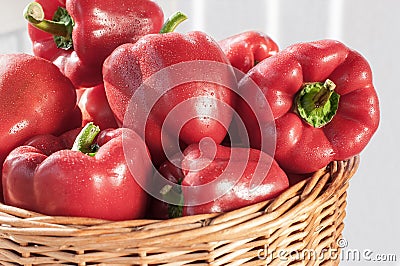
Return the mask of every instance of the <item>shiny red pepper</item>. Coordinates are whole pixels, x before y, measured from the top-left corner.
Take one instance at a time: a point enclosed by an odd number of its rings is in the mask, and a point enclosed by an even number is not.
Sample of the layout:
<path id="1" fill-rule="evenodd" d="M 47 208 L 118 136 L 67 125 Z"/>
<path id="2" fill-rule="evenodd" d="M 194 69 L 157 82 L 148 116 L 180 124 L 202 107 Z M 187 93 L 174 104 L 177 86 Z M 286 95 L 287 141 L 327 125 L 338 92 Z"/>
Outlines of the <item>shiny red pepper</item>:
<path id="1" fill-rule="evenodd" d="M 75 88 L 72 84 L 51 62 L 35 56 L 24 54 L 5 54 L 0 56 L 0 102 L 1 108 L 0 139 L 1 143 L 0 148 L 0 169 L 5 158 L 11 150 L 18 146 L 23 144 L 26 140 L 38 134 L 60 134 L 70 129 L 81 126 L 81 114 L 79 109 L 76 104 L 76 95 Z"/>
<path id="2" fill-rule="evenodd" d="M 267 35 L 263 33 L 256 31 L 247 31 L 229 37 L 218 42 L 224 52 L 227 56 L 232 66 L 236 68 L 244 73 L 246 73 L 253 67 L 258 63 L 267 58 L 277 53 L 279 49 L 277 44 Z"/>
<path id="3" fill-rule="evenodd" d="M 95 146 L 93 142 L 100 130 L 90 123 L 80 132 L 70 151 L 69 146 L 55 152 L 54 146 L 62 147 L 70 143 L 70 136 L 64 136 L 58 140 L 48 136 L 36 137 L 25 146 L 18 147 L 9 154 L 4 163 L 2 179 L 5 203 L 11 205 L 49 215 L 72 216 L 88 217 L 112 220 L 122 220 L 143 218 L 148 204 L 148 195 L 138 184 L 135 179 L 137 177 L 145 179 L 152 177 L 152 169 L 147 149 L 141 138 L 135 133 L 128 129 L 107 130 L 100 132 Z M 135 173 L 130 173 L 125 156 L 124 149 L 129 149 L 130 160 L 132 160 Z"/>
<path id="4" fill-rule="evenodd" d="M 273 158 L 259 150 L 244 148 L 232 148 L 219 145 L 215 147 L 212 145 L 192 144 L 185 149 L 182 157 L 178 164 L 168 161 L 161 165 L 159 169 L 160 173 L 170 181 L 181 184 L 180 191 L 161 191 L 164 200 L 168 202 L 169 192 L 182 197 L 181 206 L 176 205 L 166 208 L 167 204 L 160 201 L 154 202 L 152 206 L 159 209 L 154 216 L 158 218 L 166 218 L 165 212 L 168 211 L 170 217 L 230 211 L 276 197 L 290 185 L 286 173 L 281 169 Z"/>
<path id="5" fill-rule="evenodd" d="M 114 115 L 108 103 L 105 92 L 103 84 L 90 88 L 80 89 L 78 94 L 80 94 L 78 101 L 78 105 L 82 113 L 82 126 L 85 126 L 87 123 L 92 122 L 98 126 L 103 130 L 109 128 L 117 128 L 118 126 L 114 117 Z"/>
<path id="6" fill-rule="evenodd" d="M 161 34 L 150 34 L 143 37 L 134 44 L 124 44 L 117 48 L 106 60 L 103 67 L 104 82 L 107 98 L 119 125 L 123 125 L 126 112 L 132 122 L 132 127 L 138 132 L 143 132 L 138 123 L 148 115 L 144 139 L 149 148 L 155 165 L 160 165 L 166 158 L 163 147 L 170 150 L 171 155 L 179 150 L 177 138 L 185 145 L 198 142 L 205 137 L 210 137 L 217 143 L 221 143 L 225 136 L 232 118 L 233 110 L 226 107 L 234 104 L 235 96 L 234 91 L 230 88 L 220 84 L 202 80 L 194 80 L 195 73 L 199 73 L 207 78 L 214 77 L 216 81 L 223 80 L 235 80 L 233 73 L 228 60 L 216 42 L 204 32 L 191 32 L 186 34 L 171 32 L 180 22 L 187 18 L 179 12 L 167 21 Z M 162 87 L 161 97 L 154 103 L 149 102 L 159 91 L 153 88 L 147 88 L 141 91 L 143 83 L 161 72 L 162 77 L 156 80 Z M 174 123 L 163 125 L 167 116 L 179 105 L 182 109 L 173 116 Z M 168 84 L 174 83 L 175 77 L 183 77 L 188 81 L 183 84 L 172 84 L 172 89 L 168 88 Z M 133 103 L 138 110 L 127 112 L 131 99 L 134 95 L 140 95 Z M 178 68 L 181 63 L 188 63 L 185 68 L 179 71 L 178 75 L 172 73 L 171 66 Z M 217 64 L 227 66 L 225 71 L 216 72 L 211 68 Z M 200 68 L 198 62 L 207 60 L 210 69 Z M 191 117 L 190 121 L 184 123 L 187 116 Z M 153 109 L 146 111 L 141 109 L 149 107 Z M 167 131 L 161 131 L 164 125 Z"/>
<path id="7" fill-rule="evenodd" d="M 343 43 L 332 40 L 322 40 L 295 44 L 273 56 L 264 60 L 257 65 L 242 79 L 239 90 L 249 100 L 249 105 L 239 103 L 238 111 L 246 125 L 252 147 L 261 148 L 262 139 L 271 137 L 267 132 L 262 136 L 254 114 L 249 106 L 254 110 L 258 110 L 263 107 L 264 101 L 255 96 L 257 91 L 251 84 L 254 80 L 271 107 L 273 119 L 260 116 L 261 120 L 274 122 L 276 126 L 276 144 L 275 159 L 285 171 L 299 174 L 313 172 L 323 167 L 333 160 L 344 160 L 360 153 L 368 143 L 379 126 L 380 115 L 378 98 L 373 84 L 371 69 L 365 58 L 357 52 L 347 47 Z M 265 112 L 265 116 L 270 115 Z"/>
<path id="8" fill-rule="evenodd" d="M 124 43 L 137 41 L 140 37 L 150 33 L 156 33 L 161 29 L 163 22 L 163 14 L 161 8 L 154 2 L 150 0 L 120 1 L 90 0 L 69 0 L 65 1 L 49 0 L 37 0 L 26 7 L 25 18 L 29 21 L 28 32 L 33 44 L 33 50 L 34 54 L 54 62 L 66 76 L 70 78 L 76 87 L 91 87 L 102 83 L 102 64 L 106 57 L 118 46 Z"/>

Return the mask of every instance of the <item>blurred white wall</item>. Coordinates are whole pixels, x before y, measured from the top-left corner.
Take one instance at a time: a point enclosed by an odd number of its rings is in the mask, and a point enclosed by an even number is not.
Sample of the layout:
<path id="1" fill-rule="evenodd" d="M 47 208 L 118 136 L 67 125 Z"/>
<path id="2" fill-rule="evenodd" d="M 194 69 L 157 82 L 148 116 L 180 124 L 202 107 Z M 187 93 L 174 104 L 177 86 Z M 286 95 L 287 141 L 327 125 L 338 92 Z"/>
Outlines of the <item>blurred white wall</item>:
<path id="1" fill-rule="evenodd" d="M 251 29 L 260 30 L 270 35 L 282 48 L 296 42 L 330 38 L 338 39 L 364 55 L 372 66 L 375 86 L 380 98 L 382 120 L 379 130 L 361 156 L 361 167 L 350 183 L 346 222 L 344 236 L 349 244 L 348 249 L 371 250 L 374 254 L 397 254 L 397 265 L 400 265 L 400 226 L 400 213 L 398 205 L 400 196 L 400 176 L 396 169 L 400 162 L 400 143 L 398 138 L 400 130 L 399 108 L 400 96 L 398 77 L 400 73 L 400 55 L 398 48 L 400 41 L 400 17 L 397 13 L 400 9 L 400 1 L 394 0 L 248 0 L 157 0 L 167 16 L 178 10 L 184 11 L 190 18 L 179 26 L 177 31 L 183 32 L 202 29 L 218 40 L 239 32 Z M 23 52 L 30 52 L 30 45 L 25 29 L 25 23 L 22 17 L 22 8 L 30 1 L 24 0 L 10 1 L 0 0 L 2 8 L 0 12 L 0 53 Z M 344 262 L 340 265 L 365 265 L 366 260 Z M 376 265 L 396 265 L 392 262 L 375 262 Z"/>

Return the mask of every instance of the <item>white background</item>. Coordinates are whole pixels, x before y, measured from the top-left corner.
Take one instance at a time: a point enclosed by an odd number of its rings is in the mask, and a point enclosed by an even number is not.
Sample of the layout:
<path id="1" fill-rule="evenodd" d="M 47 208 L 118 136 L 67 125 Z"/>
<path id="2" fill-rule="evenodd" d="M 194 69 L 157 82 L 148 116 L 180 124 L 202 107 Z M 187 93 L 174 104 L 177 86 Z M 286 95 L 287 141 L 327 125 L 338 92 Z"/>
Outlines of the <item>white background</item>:
<path id="1" fill-rule="evenodd" d="M 400 175 L 397 168 L 400 164 L 400 143 L 398 139 L 400 128 L 400 114 L 399 110 L 400 96 L 400 82 L 396 79 L 400 78 L 400 57 L 399 49 L 400 38 L 399 19 L 400 1 L 393 0 L 249 0 L 158 0 L 167 16 L 179 9 L 188 15 L 189 19 L 180 26 L 177 31 L 184 32 L 194 30 L 203 30 L 217 40 L 247 30 L 259 30 L 268 34 L 283 48 L 293 43 L 328 38 L 337 39 L 363 54 L 371 64 L 374 76 L 374 83 L 380 99 L 381 113 L 381 123 L 378 131 L 362 154 L 360 168 L 350 183 L 344 235 L 349 244 L 348 249 L 372 250 L 372 256 L 380 254 L 397 254 L 397 262 L 369 262 L 374 265 L 400 265 L 400 212 L 399 207 Z M 22 10 L 28 0 L 0 0 L 1 5 L 0 16 L 0 53 L 26 52 L 31 54 L 30 43 L 25 30 L 26 24 L 22 17 Z M 354 265 L 356 261 L 348 261 L 340 265 Z M 366 265 L 367 261 L 361 260 L 360 265 Z"/>

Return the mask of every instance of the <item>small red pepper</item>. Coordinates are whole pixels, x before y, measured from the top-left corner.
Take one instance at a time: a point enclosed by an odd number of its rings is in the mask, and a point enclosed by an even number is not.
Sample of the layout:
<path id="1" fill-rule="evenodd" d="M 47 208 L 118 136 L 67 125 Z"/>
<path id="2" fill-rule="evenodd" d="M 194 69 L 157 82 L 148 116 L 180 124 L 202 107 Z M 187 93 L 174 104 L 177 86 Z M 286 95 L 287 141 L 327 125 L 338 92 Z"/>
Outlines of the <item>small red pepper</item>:
<path id="1" fill-rule="evenodd" d="M 365 58 L 357 52 L 334 40 L 322 40 L 318 41 L 294 44 L 272 57 L 265 59 L 253 68 L 241 81 L 239 90 L 249 101 L 249 105 L 240 102 L 238 112 L 246 125 L 252 147 L 257 148 L 261 147 L 262 138 L 270 138 L 267 131 L 261 138 L 260 128 L 250 106 L 254 110 L 262 110 L 264 102 L 257 97 L 252 82 L 256 83 L 268 102 L 272 112 L 273 118 L 268 118 L 269 113 L 261 114 L 260 120 L 274 122 L 276 126 L 276 145 L 275 158 L 282 168 L 287 172 L 300 174 L 313 172 L 334 160 L 344 160 L 360 153 L 368 143 L 378 127 L 380 118 L 378 98 L 372 80 L 371 68 Z"/>
<path id="2" fill-rule="evenodd" d="M 157 218 L 165 218 L 165 213 L 167 209 L 170 217 L 230 211 L 276 197 L 290 185 L 286 174 L 278 165 L 273 158 L 259 150 L 237 147 L 233 148 L 217 145 L 214 153 L 214 146 L 192 144 L 184 150 L 183 157 L 178 164 L 167 161 L 159 167 L 159 173 L 170 181 L 180 184 L 180 191 L 161 191 L 161 197 L 167 201 L 171 194 L 175 197 L 181 197 L 182 206 L 177 205 L 166 208 L 166 203 L 157 202 L 152 206 L 159 207 Z"/>
<path id="3" fill-rule="evenodd" d="M 161 29 L 163 22 L 163 14 L 161 8 L 154 2 L 150 0 L 120 1 L 92 0 L 69 0 L 65 1 L 47 0 L 37 0 L 27 6 L 24 13 L 26 18 L 29 22 L 28 31 L 33 44 L 33 50 L 34 54 L 54 62 L 69 79 L 73 82 L 76 87 L 91 87 L 102 83 L 102 64 L 106 57 L 118 46 L 124 43 L 137 41 L 140 37 L 150 33 L 156 33 Z"/>
<path id="4" fill-rule="evenodd" d="M 60 134 L 70 129 L 81 126 L 81 114 L 79 109 L 76 104 L 76 95 L 75 88 L 70 81 L 51 62 L 35 56 L 24 54 L 5 54 L 0 56 L 0 103 L 1 109 L 0 138 L 1 142 L 0 149 L 0 170 L 4 160 L 11 150 L 18 146 L 23 144 L 26 140 L 38 134 Z"/>
<path id="5" fill-rule="evenodd" d="M 185 145 L 198 142 L 205 137 L 210 137 L 217 143 L 221 143 L 227 133 L 227 127 L 232 119 L 233 110 L 226 107 L 234 104 L 235 94 L 232 89 L 220 84 L 207 81 L 189 79 L 197 73 L 201 73 L 206 78 L 214 77 L 216 81 L 223 80 L 235 80 L 234 74 L 226 57 L 215 40 L 204 33 L 198 31 L 185 34 L 172 32 L 179 23 L 187 18 L 182 13 L 178 12 L 169 19 L 161 31 L 162 34 L 150 34 L 143 37 L 134 44 L 124 44 L 117 48 L 106 60 L 103 67 L 104 82 L 107 98 L 119 125 L 123 124 L 132 97 L 138 91 L 136 95 L 144 93 L 135 103 L 137 108 L 153 107 L 147 119 L 144 139 L 149 148 L 155 165 L 160 165 L 166 158 L 163 147 L 167 149 L 171 148 L 170 154 L 178 152 L 177 137 Z M 140 91 L 142 84 L 158 73 L 162 73 L 162 81 L 158 81 L 165 89 L 158 101 L 153 104 L 148 102 L 159 92 L 152 88 Z M 139 122 L 148 115 L 147 110 L 140 109 L 140 111 L 129 111 L 128 115 L 133 122 L 134 131 L 143 132 Z M 211 69 L 198 69 L 193 65 L 197 62 L 206 60 L 211 67 L 218 64 L 228 66 L 225 71 L 216 72 Z M 173 109 L 183 103 L 187 103 L 185 108 L 173 116 L 174 123 L 164 125 L 167 131 L 162 131 L 163 124 Z M 194 62 L 176 75 L 168 71 L 169 67 Z M 176 80 L 176 76 L 183 76 L 189 81 L 183 84 L 174 84 L 170 91 L 167 85 Z M 191 120 L 184 124 L 180 123 L 190 116 Z"/>
<path id="6" fill-rule="evenodd" d="M 263 33 L 256 31 L 247 31 L 229 37 L 218 42 L 224 52 L 227 56 L 232 66 L 238 69 L 244 73 L 247 73 L 250 69 L 263 60 L 277 53 L 279 49 L 277 44 L 267 35 Z"/>
<path id="7" fill-rule="evenodd" d="M 98 126 L 103 130 L 109 128 L 117 128 L 118 126 L 115 120 L 114 115 L 108 103 L 105 92 L 103 84 L 90 88 L 80 89 L 80 96 L 78 101 L 78 105 L 82 113 L 82 126 L 85 126 L 87 123 L 92 122 Z"/>
<path id="8" fill-rule="evenodd" d="M 82 129 L 71 150 L 65 149 L 53 152 L 51 146 L 58 141 L 48 138 L 47 147 L 43 141 L 45 137 L 40 140 L 36 139 L 30 142 L 31 146 L 20 146 L 13 150 L 6 159 L 4 163 L 2 179 L 5 203 L 10 205 L 19 207 L 49 215 L 90 217 L 111 220 L 122 220 L 143 218 L 147 207 L 148 195 L 137 183 L 135 178 L 152 178 L 152 168 L 144 142 L 136 133 L 128 129 L 119 129 L 102 131 L 97 138 L 96 146 L 93 142 L 100 130 L 99 128 L 90 123 Z M 128 168 L 127 161 L 124 154 L 124 149 L 128 149 L 135 172 L 131 173 Z M 64 139 L 60 139 L 57 145 L 61 146 L 69 142 L 69 136 L 64 136 Z"/>

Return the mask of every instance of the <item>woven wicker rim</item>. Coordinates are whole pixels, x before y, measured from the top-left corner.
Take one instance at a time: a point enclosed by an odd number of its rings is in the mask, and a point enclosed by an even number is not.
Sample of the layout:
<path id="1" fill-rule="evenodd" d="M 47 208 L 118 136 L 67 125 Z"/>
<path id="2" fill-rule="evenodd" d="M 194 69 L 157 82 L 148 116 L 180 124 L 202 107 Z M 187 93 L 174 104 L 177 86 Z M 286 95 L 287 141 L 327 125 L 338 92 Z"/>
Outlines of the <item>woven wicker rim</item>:
<path id="1" fill-rule="evenodd" d="M 183 266 L 183 260 L 188 262 L 206 258 L 222 256 L 223 250 L 213 251 L 210 256 L 210 248 L 218 243 L 228 243 L 223 248 L 229 251 L 227 246 L 242 244 L 240 250 L 246 249 L 251 250 L 253 246 L 261 244 L 260 239 L 268 239 L 272 246 L 276 243 L 280 246 L 291 243 L 291 238 L 282 239 L 283 230 L 286 230 L 284 236 L 291 235 L 302 238 L 302 244 L 298 248 L 311 247 L 308 231 L 320 231 L 318 246 L 327 235 L 332 234 L 329 228 L 335 221 L 323 218 L 336 210 L 333 203 L 338 202 L 344 210 L 346 192 L 349 180 L 357 170 L 359 163 L 359 155 L 346 161 L 336 161 L 317 171 L 308 178 L 291 187 L 276 198 L 226 213 L 198 215 L 166 220 L 135 220 L 116 222 L 88 218 L 48 216 L 7 205 L 0 204 L 0 262 L 6 265 L 9 261 L 24 264 L 56 263 L 56 261 L 71 262 L 83 265 L 87 262 L 116 262 L 137 263 L 141 265 L 165 263 L 180 258 Z M 341 233 L 344 225 L 340 223 L 331 230 L 337 231 L 333 237 L 337 238 Z M 142 255 L 138 258 L 126 257 L 133 253 Z M 345 214 L 343 210 L 340 214 L 339 220 L 343 220 Z M 320 213 L 316 218 L 309 215 L 315 212 Z M 32 253 L 45 255 L 34 257 Z M 60 250 L 68 250 L 67 254 Z"/>

